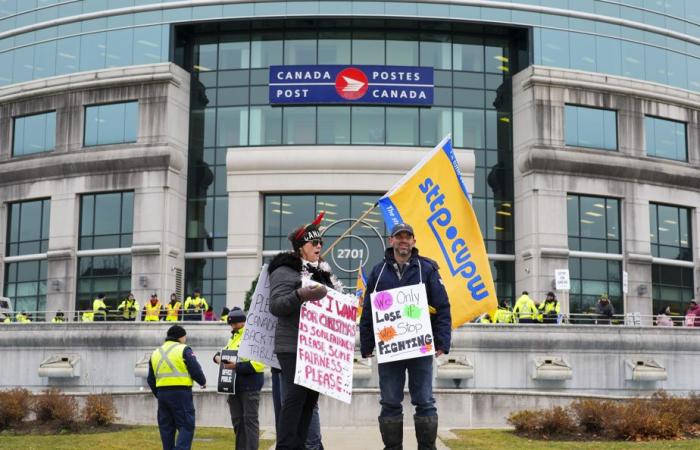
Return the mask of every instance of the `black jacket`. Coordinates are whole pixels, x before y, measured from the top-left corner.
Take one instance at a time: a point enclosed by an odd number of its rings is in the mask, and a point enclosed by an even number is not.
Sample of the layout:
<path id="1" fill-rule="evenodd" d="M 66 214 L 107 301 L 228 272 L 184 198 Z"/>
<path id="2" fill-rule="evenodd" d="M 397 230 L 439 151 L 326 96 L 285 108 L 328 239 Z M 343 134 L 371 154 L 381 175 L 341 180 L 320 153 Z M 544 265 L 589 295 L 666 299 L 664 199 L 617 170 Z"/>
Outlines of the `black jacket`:
<path id="1" fill-rule="evenodd" d="M 297 295 L 296 290 L 302 286 L 302 260 L 296 253 L 284 252 L 275 256 L 268 267 L 268 272 L 270 276 L 270 312 L 278 318 L 275 339 L 275 353 L 292 353 L 297 351 L 298 330 L 301 306 L 302 302 Z M 332 276 L 330 272 L 321 269 L 307 268 L 311 274 L 311 279 L 329 287 L 333 287 Z"/>

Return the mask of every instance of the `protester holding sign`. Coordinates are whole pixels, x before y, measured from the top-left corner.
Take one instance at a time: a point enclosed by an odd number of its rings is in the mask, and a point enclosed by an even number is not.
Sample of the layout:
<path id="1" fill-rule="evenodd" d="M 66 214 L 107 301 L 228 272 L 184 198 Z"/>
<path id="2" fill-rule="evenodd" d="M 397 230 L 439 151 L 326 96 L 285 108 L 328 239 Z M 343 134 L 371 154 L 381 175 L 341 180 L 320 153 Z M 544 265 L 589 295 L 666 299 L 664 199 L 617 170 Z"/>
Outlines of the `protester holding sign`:
<path id="1" fill-rule="evenodd" d="M 259 446 L 259 421 L 258 417 L 260 393 L 264 380 L 263 371 L 265 367 L 262 363 L 241 358 L 236 363 L 223 361 L 223 368 L 235 371 L 235 387 L 234 394 L 228 396 L 228 402 L 232 423 L 236 438 L 235 450 L 257 450 Z M 246 320 L 246 315 L 240 308 L 235 307 L 228 313 L 227 322 L 231 328 L 231 337 L 224 350 L 238 350 L 244 331 Z M 214 362 L 218 364 L 222 363 L 219 352 L 214 357 Z"/>
<path id="2" fill-rule="evenodd" d="M 311 223 L 293 230 L 288 236 L 294 251 L 278 254 L 271 262 L 268 268 L 270 279 L 270 312 L 278 318 L 275 339 L 275 349 L 281 370 L 282 389 L 284 393 L 280 415 L 277 425 L 277 449 L 301 449 L 306 442 L 314 408 L 317 403 L 319 392 L 294 384 L 301 304 L 306 301 L 320 300 L 326 296 L 327 292 L 326 286 L 342 290 L 342 286 L 331 272 L 328 264 L 320 260 L 322 242 L 319 225 L 323 215 L 321 214 Z M 303 279 L 310 279 L 322 285 L 302 287 Z"/>
<path id="3" fill-rule="evenodd" d="M 381 434 L 386 449 L 401 449 L 403 440 L 403 417 L 402 404 L 406 373 L 408 371 L 411 400 L 416 407 L 414 422 L 419 449 L 435 449 L 438 423 L 437 411 L 432 393 L 433 350 L 438 357 L 449 352 L 451 341 L 451 315 L 449 301 L 435 262 L 418 254 L 413 228 L 409 224 L 401 223 L 393 227 L 389 241 L 391 248 L 387 249 L 383 262 L 376 265 L 369 276 L 360 325 L 361 352 L 364 358 L 373 356 L 376 341 L 380 355 L 378 367 L 382 410 L 378 419 Z M 427 296 L 427 305 L 436 311 L 430 318 L 430 334 L 416 329 L 426 311 L 424 311 L 419 291 L 425 292 Z M 406 317 L 414 318 L 415 324 L 412 330 L 408 325 L 382 328 L 382 332 L 375 335 L 375 325 L 380 321 L 403 323 L 399 320 Z M 417 356 L 402 360 L 404 355 L 392 359 L 392 353 L 397 354 L 410 350 Z M 405 303 L 398 312 L 391 309 L 394 303 Z M 400 296 L 387 293 L 398 288 L 403 288 Z"/>

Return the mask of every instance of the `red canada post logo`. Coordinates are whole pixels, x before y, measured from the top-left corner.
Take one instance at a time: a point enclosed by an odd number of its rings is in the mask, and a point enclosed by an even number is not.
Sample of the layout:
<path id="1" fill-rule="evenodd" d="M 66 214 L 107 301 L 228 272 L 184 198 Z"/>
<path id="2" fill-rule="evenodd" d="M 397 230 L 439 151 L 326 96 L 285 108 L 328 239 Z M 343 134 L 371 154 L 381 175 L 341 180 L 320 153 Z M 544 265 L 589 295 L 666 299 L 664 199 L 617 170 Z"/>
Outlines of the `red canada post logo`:
<path id="1" fill-rule="evenodd" d="M 368 79 L 364 72 L 356 68 L 351 67 L 342 70 L 338 74 L 335 81 L 336 92 L 343 98 L 349 100 L 356 100 L 362 98 L 368 90 Z"/>

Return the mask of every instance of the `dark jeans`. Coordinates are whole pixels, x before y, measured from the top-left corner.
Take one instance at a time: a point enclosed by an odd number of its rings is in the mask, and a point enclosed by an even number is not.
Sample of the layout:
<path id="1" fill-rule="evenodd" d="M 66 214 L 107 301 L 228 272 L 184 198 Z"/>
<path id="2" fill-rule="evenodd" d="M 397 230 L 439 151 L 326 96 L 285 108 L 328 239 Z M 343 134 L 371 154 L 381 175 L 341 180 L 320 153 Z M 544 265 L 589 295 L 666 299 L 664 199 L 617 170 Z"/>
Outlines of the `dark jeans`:
<path id="1" fill-rule="evenodd" d="M 538 323 L 535 319 L 529 318 L 522 318 L 518 320 L 518 323 L 525 324 L 533 324 Z"/>
<path id="2" fill-rule="evenodd" d="M 402 403 L 404 396 L 404 388 L 406 377 L 408 371 L 409 390 L 412 404 L 416 407 L 416 416 L 437 416 L 437 410 L 434 405 L 435 401 L 432 395 L 433 356 L 426 356 L 394 362 L 380 363 L 378 369 L 380 388 L 380 400 L 381 408 L 380 417 L 386 417 L 399 416 L 403 413 L 402 408 Z"/>
<path id="3" fill-rule="evenodd" d="M 258 450 L 259 446 L 259 416 L 258 416 L 260 396 L 260 391 L 253 391 L 249 392 L 241 392 L 234 395 L 229 395 L 228 402 L 232 423 L 236 437 L 235 450 Z"/>
<path id="4" fill-rule="evenodd" d="M 308 434 L 314 408 L 317 404 L 319 393 L 294 383 L 296 367 L 296 353 L 277 353 L 281 368 L 281 388 L 285 394 L 282 398 L 282 405 L 277 425 L 277 450 L 303 450 Z"/>
<path id="5" fill-rule="evenodd" d="M 304 446 L 305 450 L 323 450 L 322 437 L 321 433 L 319 412 L 318 403 L 317 403 L 313 410 L 313 412 L 306 441 Z M 272 369 L 272 386 L 273 404 L 275 415 L 275 422 L 277 425 L 282 405 L 282 399 L 286 393 L 282 382 L 281 381 L 281 373 L 276 369 Z"/>
<path id="6" fill-rule="evenodd" d="M 190 450 L 195 430 L 195 412 L 191 390 L 187 389 L 158 389 L 158 422 L 163 448 L 163 450 Z M 177 430 L 177 442 L 175 440 Z"/>

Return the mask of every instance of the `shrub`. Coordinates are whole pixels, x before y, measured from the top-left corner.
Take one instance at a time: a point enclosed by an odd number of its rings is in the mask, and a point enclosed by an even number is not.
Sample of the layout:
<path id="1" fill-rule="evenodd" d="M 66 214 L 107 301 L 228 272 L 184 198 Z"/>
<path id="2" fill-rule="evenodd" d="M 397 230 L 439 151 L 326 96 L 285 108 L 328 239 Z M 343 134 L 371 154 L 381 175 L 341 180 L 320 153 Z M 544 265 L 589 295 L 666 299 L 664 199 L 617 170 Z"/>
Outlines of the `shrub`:
<path id="1" fill-rule="evenodd" d="M 634 399 L 624 404 L 609 425 L 609 436 L 614 439 L 637 440 L 660 439 L 669 439 L 681 437 L 684 431 L 682 423 L 678 419 L 678 415 L 672 412 L 655 410 L 653 401 L 640 399 Z"/>
<path id="2" fill-rule="evenodd" d="M 45 423 L 52 423 L 58 428 L 76 429 L 79 408 L 75 398 L 62 394 L 57 388 L 50 388 L 35 396 L 32 409 L 36 415 L 37 421 Z"/>
<path id="3" fill-rule="evenodd" d="M 512 424 L 517 431 L 535 437 L 567 436 L 574 434 L 578 431 L 577 425 L 568 410 L 562 407 L 554 407 L 546 410 L 536 411 L 525 410 L 511 414 L 508 418 L 508 422 Z"/>
<path id="4" fill-rule="evenodd" d="M 599 434 L 604 432 L 608 423 L 619 414 L 618 409 L 618 405 L 611 401 L 604 401 L 588 399 L 582 399 L 573 402 L 570 406 L 572 413 L 583 430 L 588 433 Z"/>
<path id="5" fill-rule="evenodd" d="M 691 412 L 689 418 L 690 423 L 696 425 L 700 425 L 700 394 L 691 393 L 687 400 L 690 404 Z"/>
<path id="6" fill-rule="evenodd" d="M 88 424 L 98 426 L 106 426 L 115 422 L 117 418 L 115 407 L 111 396 L 106 394 L 100 395 L 88 395 L 85 402 L 82 412 L 82 415 L 84 419 Z"/>
<path id="7" fill-rule="evenodd" d="M 20 388 L 16 388 L 4 391 L 0 391 L 0 429 L 7 428 L 22 422 L 29 412 L 31 394 L 28 390 Z"/>
<path id="8" fill-rule="evenodd" d="M 512 413 L 507 419 L 508 423 L 509 423 L 515 427 L 516 432 L 527 433 L 531 432 L 536 429 L 538 421 L 538 416 L 537 412 L 530 410 L 524 410 Z"/>

